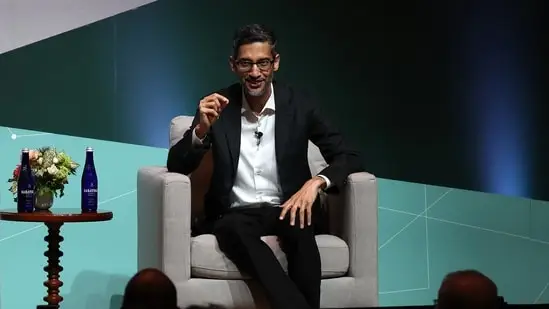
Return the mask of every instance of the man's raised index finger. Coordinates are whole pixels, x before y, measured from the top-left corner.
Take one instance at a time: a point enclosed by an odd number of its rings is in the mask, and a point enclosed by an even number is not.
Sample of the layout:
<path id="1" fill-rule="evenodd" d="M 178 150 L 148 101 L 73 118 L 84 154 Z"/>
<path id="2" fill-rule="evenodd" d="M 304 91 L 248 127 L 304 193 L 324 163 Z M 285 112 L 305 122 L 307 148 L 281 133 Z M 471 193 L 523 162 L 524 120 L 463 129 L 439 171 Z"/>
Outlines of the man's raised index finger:
<path id="1" fill-rule="evenodd" d="M 214 93 L 213 96 L 219 100 L 222 105 L 223 106 L 229 103 L 229 99 L 217 93 Z"/>

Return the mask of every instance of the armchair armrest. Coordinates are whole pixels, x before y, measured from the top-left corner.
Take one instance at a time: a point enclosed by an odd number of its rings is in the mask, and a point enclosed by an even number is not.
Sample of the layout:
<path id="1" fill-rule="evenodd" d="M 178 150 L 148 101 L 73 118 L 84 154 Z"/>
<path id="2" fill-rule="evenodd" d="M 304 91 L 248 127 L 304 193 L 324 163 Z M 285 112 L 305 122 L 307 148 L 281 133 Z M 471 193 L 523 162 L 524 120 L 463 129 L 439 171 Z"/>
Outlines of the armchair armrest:
<path id="1" fill-rule="evenodd" d="M 189 177 L 175 173 L 169 173 L 165 167 L 152 166 L 139 168 L 137 178 L 137 205 L 138 211 L 137 216 L 138 228 L 138 268 L 156 267 L 162 270 L 175 282 L 187 281 L 190 277 L 191 214 L 191 185 Z"/>
<path id="2" fill-rule="evenodd" d="M 345 211 L 343 219 L 343 237 L 350 247 L 350 275 L 354 277 L 364 277 L 375 275 L 377 280 L 378 235 L 378 200 L 377 183 L 375 177 L 371 174 L 363 172 L 349 175 L 347 186 L 344 191 Z M 377 263 L 370 263 L 375 260 Z"/>
<path id="3" fill-rule="evenodd" d="M 349 268 L 348 275 L 354 278 L 361 292 L 353 297 L 358 298 L 363 298 L 367 304 L 374 298 L 377 304 L 378 284 L 378 197 L 377 184 L 375 176 L 365 172 L 349 174 L 346 187 L 337 195 L 329 195 L 328 200 L 332 230 L 344 240 L 349 245 Z M 360 301 L 356 303 L 365 303 Z"/>

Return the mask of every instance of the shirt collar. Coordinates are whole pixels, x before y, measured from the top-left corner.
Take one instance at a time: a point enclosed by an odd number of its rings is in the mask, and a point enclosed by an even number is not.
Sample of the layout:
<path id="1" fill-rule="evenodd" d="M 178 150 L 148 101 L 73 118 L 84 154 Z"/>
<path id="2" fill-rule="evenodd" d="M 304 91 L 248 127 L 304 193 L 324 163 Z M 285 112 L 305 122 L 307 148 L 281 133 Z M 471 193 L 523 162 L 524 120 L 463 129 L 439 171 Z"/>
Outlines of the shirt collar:
<path id="1" fill-rule="evenodd" d="M 275 109 L 275 105 L 274 88 L 272 82 L 270 85 L 271 91 L 270 95 L 265 105 L 260 113 L 261 114 L 267 111 L 273 112 L 277 109 Z M 242 96 L 242 105 L 241 112 L 244 113 L 247 111 L 251 111 L 251 109 L 244 94 L 244 90 L 241 91 L 243 91 Z"/>

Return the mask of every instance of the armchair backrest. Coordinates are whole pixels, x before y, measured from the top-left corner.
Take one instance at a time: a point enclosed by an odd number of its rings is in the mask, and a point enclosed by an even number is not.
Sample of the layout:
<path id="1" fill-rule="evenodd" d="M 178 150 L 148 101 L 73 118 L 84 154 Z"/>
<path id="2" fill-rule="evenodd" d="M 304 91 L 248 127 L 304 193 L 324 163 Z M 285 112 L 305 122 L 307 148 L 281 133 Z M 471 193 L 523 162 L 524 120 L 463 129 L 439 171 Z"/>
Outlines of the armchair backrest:
<path id="1" fill-rule="evenodd" d="M 194 171 L 190 177 L 191 181 L 192 207 L 192 212 L 194 216 L 198 215 L 201 211 L 203 203 L 203 198 L 209 186 L 210 181 L 213 169 L 213 165 L 211 152 L 208 152 L 202 161 L 199 167 Z M 193 120 L 193 116 L 178 116 L 173 118 L 170 125 L 170 147 L 176 144 L 190 128 Z M 309 165 L 312 175 L 315 175 L 328 166 L 318 147 L 309 141 L 308 155 L 309 161 Z"/>

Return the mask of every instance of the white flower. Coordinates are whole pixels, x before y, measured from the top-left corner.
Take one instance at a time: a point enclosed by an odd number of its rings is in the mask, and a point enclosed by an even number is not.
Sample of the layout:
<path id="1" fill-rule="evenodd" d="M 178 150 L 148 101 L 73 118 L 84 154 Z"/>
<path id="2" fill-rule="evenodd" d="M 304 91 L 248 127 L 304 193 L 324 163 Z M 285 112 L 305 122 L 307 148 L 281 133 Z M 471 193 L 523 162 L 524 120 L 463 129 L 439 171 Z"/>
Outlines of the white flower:
<path id="1" fill-rule="evenodd" d="M 47 168 L 48 173 L 52 175 L 54 175 L 58 172 L 58 168 L 54 165 L 51 165 L 51 166 Z"/>
<path id="2" fill-rule="evenodd" d="M 42 165 L 43 161 L 43 159 L 44 158 L 40 157 L 39 158 L 37 161 L 39 165 Z"/>
<path id="3" fill-rule="evenodd" d="M 58 158 L 56 157 L 53 158 L 53 163 L 56 164 L 59 162 Z"/>

